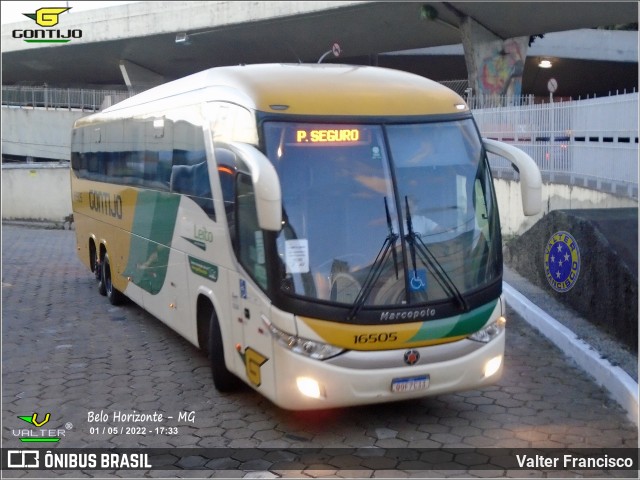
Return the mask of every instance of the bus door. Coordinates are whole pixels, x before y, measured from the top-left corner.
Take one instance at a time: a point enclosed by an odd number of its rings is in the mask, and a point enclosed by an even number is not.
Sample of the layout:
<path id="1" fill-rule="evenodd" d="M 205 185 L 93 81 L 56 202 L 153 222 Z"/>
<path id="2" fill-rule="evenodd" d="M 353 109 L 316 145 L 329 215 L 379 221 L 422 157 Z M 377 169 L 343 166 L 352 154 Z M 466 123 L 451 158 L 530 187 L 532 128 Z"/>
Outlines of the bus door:
<path id="1" fill-rule="evenodd" d="M 242 325 L 243 335 L 243 342 L 236 345 L 237 353 L 244 364 L 244 371 L 247 381 L 256 388 L 273 388 L 274 380 L 267 363 L 272 355 L 272 344 L 271 337 L 262 319 L 264 317 L 268 318 L 270 305 L 261 289 L 267 288 L 267 277 L 263 233 L 258 224 L 252 178 L 247 174 L 240 173 L 236 176 L 235 229 L 235 249 L 240 268 L 230 274 L 230 287 L 232 295 L 233 308 L 237 324 Z"/>
<path id="2" fill-rule="evenodd" d="M 233 305 L 232 318 L 234 333 L 239 340 L 240 333 L 243 339 L 235 344 L 236 356 L 234 363 L 240 362 L 241 366 L 240 376 L 245 378 L 248 383 L 254 387 L 264 389 L 266 384 L 273 388 L 273 376 L 270 372 L 269 365 L 265 365 L 272 356 L 272 342 L 271 337 L 262 319 L 264 317 L 269 318 L 268 304 L 263 300 L 264 295 L 248 277 L 239 272 L 232 272 L 230 276 L 231 289 L 232 293 L 231 297 Z M 241 333 L 236 330 L 237 326 L 241 326 Z"/>

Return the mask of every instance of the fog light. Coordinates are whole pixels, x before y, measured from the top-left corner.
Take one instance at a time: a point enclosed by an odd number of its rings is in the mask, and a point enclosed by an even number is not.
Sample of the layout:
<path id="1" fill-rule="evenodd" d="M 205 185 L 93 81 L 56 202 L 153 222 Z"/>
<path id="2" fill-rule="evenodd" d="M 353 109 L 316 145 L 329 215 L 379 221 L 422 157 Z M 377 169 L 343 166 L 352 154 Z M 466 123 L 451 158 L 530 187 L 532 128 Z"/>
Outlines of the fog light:
<path id="1" fill-rule="evenodd" d="M 311 398 L 321 398 L 323 395 L 319 383 L 315 380 L 311 378 L 305 377 L 298 377 L 296 380 L 297 386 L 300 392 L 304 395 Z"/>
<path id="2" fill-rule="evenodd" d="M 502 361 L 502 355 L 495 357 L 487 362 L 484 367 L 484 374 L 485 378 L 494 375 L 500 368 Z"/>

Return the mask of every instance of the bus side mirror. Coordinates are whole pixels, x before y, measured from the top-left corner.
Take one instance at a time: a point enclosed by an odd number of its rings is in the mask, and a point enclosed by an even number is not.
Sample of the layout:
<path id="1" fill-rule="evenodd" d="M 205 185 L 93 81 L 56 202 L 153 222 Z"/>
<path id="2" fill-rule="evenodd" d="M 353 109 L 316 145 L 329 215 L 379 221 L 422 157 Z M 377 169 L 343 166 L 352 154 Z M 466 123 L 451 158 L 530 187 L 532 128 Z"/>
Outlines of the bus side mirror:
<path id="1" fill-rule="evenodd" d="M 534 215 L 540 212 L 542 208 L 542 197 L 541 193 L 542 183 L 541 174 L 539 169 L 533 159 L 523 151 L 511 145 L 499 141 L 483 138 L 484 145 L 487 152 L 495 154 L 505 158 L 511 162 L 518 171 L 520 176 L 522 203 L 524 215 L 529 216 Z"/>
<path id="2" fill-rule="evenodd" d="M 258 222 L 261 229 L 279 232 L 282 227 L 282 214 L 281 191 L 279 180 L 276 170 L 271 163 L 261 152 L 251 145 L 242 143 L 232 143 L 233 147 L 249 168 L 253 184 L 254 189 Z"/>

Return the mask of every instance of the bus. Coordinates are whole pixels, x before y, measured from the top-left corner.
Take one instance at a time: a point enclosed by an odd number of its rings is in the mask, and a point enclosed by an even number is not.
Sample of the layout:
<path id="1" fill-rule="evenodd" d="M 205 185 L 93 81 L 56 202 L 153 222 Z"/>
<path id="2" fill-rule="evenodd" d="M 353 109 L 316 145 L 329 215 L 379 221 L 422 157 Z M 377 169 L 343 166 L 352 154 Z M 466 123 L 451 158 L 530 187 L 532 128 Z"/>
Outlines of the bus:
<path id="1" fill-rule="evenodd" d="M 540 210 L 541 174 L 529 156 L 514 147 L 481 137 L 468 106 L 460 96 L 436 82 L 409 73 L 377 67 L 330 64 L 258 64 L 214 68 L 157 86 L 76 122 L 72 132 L 71 165 L 72 202 L 79 259 L 94 273 L 99 291 L 112 305 L 129 298 L 204 352 L 210 360 L 214 387 L 224 393 L 245 383 L 282 408 L 290 410 L 324 409 L 408 399 L 483 387 L 496 381 L 502 374 L 505 338 L 500 222 L 487 154 L 507 157 L 519 172 L 524 213 L 530 215 Z"/>

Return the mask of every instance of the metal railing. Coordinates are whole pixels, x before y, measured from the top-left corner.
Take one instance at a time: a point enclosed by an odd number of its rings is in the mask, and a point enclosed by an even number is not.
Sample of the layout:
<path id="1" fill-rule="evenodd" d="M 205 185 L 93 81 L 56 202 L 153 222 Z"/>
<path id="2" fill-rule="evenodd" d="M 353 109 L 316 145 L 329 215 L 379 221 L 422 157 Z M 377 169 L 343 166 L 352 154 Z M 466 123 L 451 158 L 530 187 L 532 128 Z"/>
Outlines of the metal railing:
<path id="1" fill-rule="evenodd" d="M 638 198 L 638 93 L 627 94 L 583 100 L 578 100 L 476 109 L 473 113 L 483 136 L 503 141 L 518 147 L 530 155 L 536 161 L 546 181 L 587 187 L 627 196 Z M 497 176 L 513 176 L 513 170 L 506 160 L 495 157 L 490 159 L 492 169 Z"/>
<path id="2" fill-rule="evenodd" d="M 511 143 L 528 153 L 537 162 L 545 180 L 611 191 L 638 198 L 638 92 L 598 98 L 541 103 L 532 96 L 510 97 L 475 97 L 467 99 L 483 136 Z M 2 105 L 10 107 L 77 110 L 96 112 L 140 92 L 122 90 L 68 89 L 42 87 L 2 86 Z M 491 166 L 497 176 L 514 176 L 512 167 L 503 159 L 491 158 Z M 464 82 L 458 82 L 457 89 L 464 87 Z"/>
<path id="3" fill-rule="evenodd" d="M 133 95 L 138 92 L 123 90 L 72 89 L 66 89 L 42 87 L 20 86 L 2 86 L 2 105 L 11 107 L 57 109 L 76 110 L 95 112 L 108 107 Z"/>

